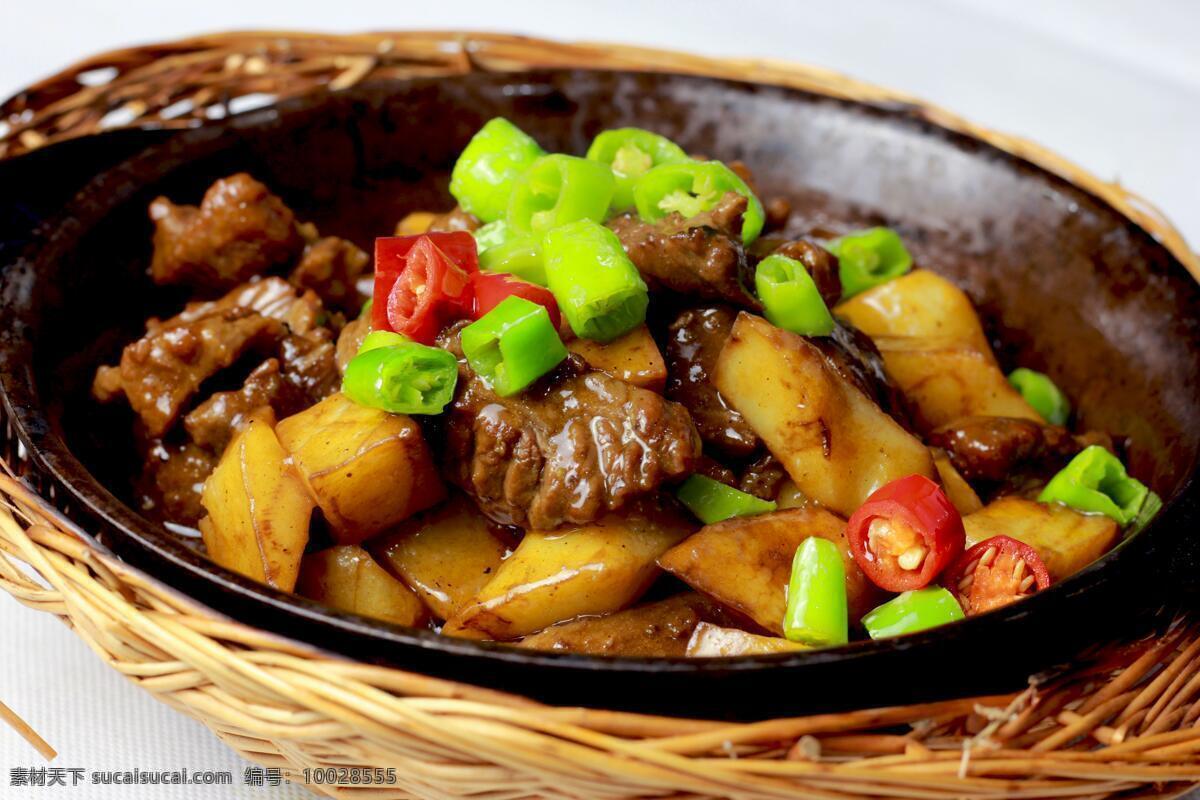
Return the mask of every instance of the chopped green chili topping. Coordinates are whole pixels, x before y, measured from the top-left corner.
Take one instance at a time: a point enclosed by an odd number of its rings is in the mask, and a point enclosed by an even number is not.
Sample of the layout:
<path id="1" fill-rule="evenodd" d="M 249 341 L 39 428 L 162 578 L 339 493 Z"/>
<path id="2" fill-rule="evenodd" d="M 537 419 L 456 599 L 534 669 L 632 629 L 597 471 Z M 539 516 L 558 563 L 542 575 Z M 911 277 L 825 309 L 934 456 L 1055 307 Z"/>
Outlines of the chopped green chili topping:
<path id="1" fill-rule="evenodd" d="M 841 236 L 825 245 L 839 260 L 839 273 L 843 289 L 842 300 L 848 299 L 861 292 L 887 282 L 903 275 L 911 269 L 913 259 L 898 234 L 889 228 L 877 227 Z"/>
<path id="2" fill-rule="evenodd" d="M 681 485 L 676 494 L 677 498 L 705 524 L 710 524 L 734 517 L 754 515 L 774 511 L 777 507 L 776 503 L 763 500 L 753 495 L 741 491 L 702 475 L 692 475 Z"/>
<path id="3" fill-rule="evenodd" d="M 887 638 L 915 632 L 943 625 L 964 618 L 964 614 L 958 602 L 948 590 L 942 587 L 928 587 L 922 589 L 903 592 L 891 600 L 875 608 L 862 618 L 862 623 L 872 639 Z"/>
<path id="4" fill-rule="evenodd" d="M 604 342 L 612 340 L 643 323 L 649 301 L 647 287 L 615 234 L 609 229 L 590 220 L 581 221 L 549 230 L 544 239 L 543 248 L 547 284 L 576 335 Z"/>
<path id="5" fill-rule="evenodd" d="M 481 318 L 461 330 L 461 343 L 464 355 L 472 368 L 501 396 L 510 396 L 523 390 L 566 358 L 567 350 L 561 341 L 545 307 L 524 298 L 513 295 L 506 298 Z"/>
<path id="6" fill-rule="evenodd" d="M 1110 517 L 1123 526 L 1133 521 L 1141 510 L 1150 490 L 1145 485 L 1128 475 L 1124 466 L 1112 453 L 1098 445 L 1092 445 L 1081 452 L 1049 481 L 1037 499 L 1043 503 L 1059 502 L 1084 513 L 1099 513 Z"/>
<path id="7" fill-rule="evenodd" d="M 392 344 L 385 343 L 384 337 L 377 337 L 373 345 L 361 350 L 347 365 L 343 379 L 342 391 L 358 404 L 401 414 L 439 414 L 452 399 L 457 380 L 457 359 L 448 351 L 405 340 Z M 371 336 L 388 332 L 376 331 Z"/>
<path id="8" fill-rule="evenodd" d="M 834 330 L 834 321 L 811 276 L 801 262 L 780 254 L 772 254 L 758 264 L 755 277 L 756 292 L 764 307 L 767 319 L 776 326 L 802 335 L 813 336 L 828 336 Z"/>
<path id="9" fill-rule="evenodd" d="M 1025 400 L 1048 422 L 1055 425 L 1065 425 L 1070 415 L 1070 405 L 1064 393 L 1045 374 L 1026 368 L 1018 368 L 1009 373 L 1008 380 L 1020 393 Z"/>
<path id="10" fill-rule="evenodd" d="M 832 541 L 811 535 L 797 549 L 793 560 L 783 627 L 787 639 L 813 646 L 834 646 L 848 643 L 848 604 L 844 560 L 837 546 Z"/>

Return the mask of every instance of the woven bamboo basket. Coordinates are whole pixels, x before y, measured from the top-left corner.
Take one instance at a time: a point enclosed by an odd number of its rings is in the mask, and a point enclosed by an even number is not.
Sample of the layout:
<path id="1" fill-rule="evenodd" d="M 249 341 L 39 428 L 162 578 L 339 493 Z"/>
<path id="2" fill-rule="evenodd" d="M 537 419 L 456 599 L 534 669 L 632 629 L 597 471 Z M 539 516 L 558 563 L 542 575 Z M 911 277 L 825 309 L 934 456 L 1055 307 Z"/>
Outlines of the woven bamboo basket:
<path id="1" fill-rule="evenodd" d="M 312 787 L 333 797 L 724 797 L 751 798 L 814 797 L 995 798 L 1177 796 L 1200 781 L 1200 621 L 1187 615 L 1139 640 L 1104 643 L 1063 671 L 1031 677 L 1027 689 L 1013 694 L 748 723 L 660 717 L 599 709 L 550 707 L 513 695 L 344 659 L 222 617 L 102 551 L 62 512 L 20 478 L 27 465 L 9 428 L 0 478 L 0 585 L 28 607 L 57 616 L 76 631 L 102 660 L 167 704 L 199 720 L 242 756 L 300 781 L 304 768 L 395 767 L 395 785 Z M 990 131 L 916 99 L 816 68 L 774 61 L 719 59 L 616 45 L 560 43 L 510 36 L 446 32 L 331 35 L 253 32 L 216 35 L 101 54 L 39 83 L 0 106 L 0 158 L 119 126 L 191 127 L 228 114 L 232 100 L 253 95 L 261 102 L 346 88 L 362 80 L 560 67 L 583 67 L 675 72 L 757 81 L 871 103 L 904 103 L 934 123 L 976 137 L 1046 168 L 1102 198 L 1157 237 L 1200 279 L 1200 261 L 1166 219 L 1148 203 L 1116 184 L 1105 182 L 1032 142 Z"/>

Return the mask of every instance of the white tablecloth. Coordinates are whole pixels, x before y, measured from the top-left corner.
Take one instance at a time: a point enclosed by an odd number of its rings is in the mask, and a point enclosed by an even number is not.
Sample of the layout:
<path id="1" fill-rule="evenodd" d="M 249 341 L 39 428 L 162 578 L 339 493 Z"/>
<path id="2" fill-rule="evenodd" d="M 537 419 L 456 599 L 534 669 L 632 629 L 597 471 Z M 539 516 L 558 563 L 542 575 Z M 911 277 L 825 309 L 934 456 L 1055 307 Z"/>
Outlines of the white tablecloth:
<path id="1" fill-rule="evenodd" d="M 1162 206 L 1194 243 L 1200 241 L 1200 51 L 1194 37 L 1200 26 L 1200 3 L 1172 0 L 1133 4 L 1120 0 L 1070 0 L 1061 2 L 994 0 L 828 3 L 775 0 L 663 2 L 623 0 L 590 3 L 462 0 L 445 3 L 363 2 L 315 3 L 275 0 L 206 0 L 194 4 L 129 0 L 116 3 L 43 1 L 0 4 L 0 29 L 7 34 L 0 52 L 0 94 L 4 95 L 93 51 L 212 30 L 238 28 L 361 30 L 395 28 L 456 28 L 509 30 L 569 39 L 600 39 L 679 48 L 719 55 L 759 55 L 820 64 L 922 96 L 990 126 L 1029 136 L 1064 153 L 1103 176 L 1117 178 Z M 48 766 L 15 733 L 0 725 L 0 797 L 158 800 L 302 797 L 300 788 L 243 786 L 244 766 L 204 728 L 155 702 L 107 668 L 62 625 L 0 594 L 0 698 L 42 733 L 61 753 L 52 766 L 90 770 L 228 770 L 234 787 L 14 787 L 12 770 Z"/>

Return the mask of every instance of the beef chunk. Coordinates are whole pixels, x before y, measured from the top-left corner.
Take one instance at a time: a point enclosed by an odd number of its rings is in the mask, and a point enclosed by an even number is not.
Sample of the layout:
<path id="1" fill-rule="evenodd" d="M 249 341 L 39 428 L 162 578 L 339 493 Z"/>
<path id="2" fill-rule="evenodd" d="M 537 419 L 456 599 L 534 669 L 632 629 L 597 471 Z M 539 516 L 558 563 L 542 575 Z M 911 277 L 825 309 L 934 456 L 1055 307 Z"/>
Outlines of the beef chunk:
<path id="1" fill-rule="evenodd" d="M 160 437 L 170 429 L 188 402 L 208 378 L 229 367 L 249 353 L 270 354 L 286 335 L 286 327 L 280 322 L 244 308 L 235 307 L 190 321 L 149 322 L 147 335 L 126 347 L 117 368 L 101 368 L 94 385 L 94 394 L 100 399 L 112 399 L 118 382 L 132 409 L 139 416 L 148 437 Z"/>
<path id="2" fill-rule="evenodd" d="M 120 366 L 111 366 L 103 365 L 98 368 L 93 382 L 92 393 L 94 398 L 102 403 L 112 403 L 124 395 L 124 386 Z"/>
<path id="3" fill-rule="evenodd" d="M 726 306 L 710 306 L 683 311 L 669 327 L 665 358 L 668 370 L 666 396 L 684 406 L 690 414 L 703 441 L 721 453 L 736 457 L 747 457 L 761 446 L 761 442 L 743 416 L 724 401 L 713 382 L 716 362 L 733 326 L 737 312 Z"/>
<path id="4" fill-rule="evenodd" d="M 669 481 L 689 474 L 700 454 L 700 440 L 686 410 L 654 393 L 589 369 L 582 360 L 572 357 L 536 386 L 518 396 L 503 398 L 496 395 L 461 361 L 459 387 L 446 419 L 445 467 L 451 480 L 471 494 L 487 516 L 498 523 L 548 531 L 565 523 L 586 524 Z"/>
<path id="5" fill-rule="evenodd" d="M 1063 427 L 1042 424 L 1032 420 L 1017 418 L 976 416 L 963 418 L 934 430 L 928 437 L 929 443 L 947 451 L 955 467 L 968 480 L 1003 481 L 1021 472 L 1054 472 L 1072 457 L 1087 446 L 1097 443 L 1112 450 L 1112 442 L 1103 434 L 1090 433 L 1075 437 Z"/>
<path id="6" fill-rule="evenodd" d="M 788 476 L 782 464 L 768 452 L 764 452 L 745 468 L 736 487 L 742 491 L 762 499 L 771 501 L 775 500 L 784 481 Z"/>
<path id="7" fill-rule="evenodd" d="M 302 410 L 309 403 L 301 390 L 281 373 L 279 360 L 272 358 L 265 361 L 252 371 L 240 389 L 215 393 L 185 416 L 183 425 L 194 443 L 215 453 L 222 453 L 238 427 L 253 412 L 264 407 L 271 407 L 278 417 L 285 417 Z"/>
<path id="8" fill-rule="evenodd" d="M 253 280 L 235 288 L 217 300 L 189 303 L 182 312 L 164 323 L 189 322 L 227 310 L 237 308 L 246 309 L 286 324 L 290 332 L 297 335 L 322 337 L 329 334 L 321 327 L 325 314 L 320 298 L 313 291 L 305 291 L 298 294 L 296 289 L 286 281 L 277 277 L 268 277 L 260 280 Z"/>
<path id="9" fill-rule="evenodd" d="M 203 512 L 199 500 L 202 486 L 239 424 L 253 411 L 269 406 L 279 417 L 293 414 L 337 389 L 338 379 L 332 332 L 320 323 L 326 315 L 319 299 L 311 290 L 298 295 L 294 288 L 280 278 L 268 278 L 241 285 L 218 300 L 189 304 L 182 312 L 166 320 L 149 319 L 146 336 L 126 347 L 117 366 L 99 368 L 92 389 L 98 399 L 111 402 L 124 394 L 140 421 L 136 431 L 145 461 L 136 489 L 145 510 L 162 519 L 194 525 Z M 220 391 L 203 398 L 216 380 L 228 386 L 241 367 L 250 373 L 240 388 Z M 175 425 L 182 415 L 183 426 Z"/>
<path id="10" fill-rule="evenodd" d="M 362 316 L 346 324 L 341 331 L 337 340 L 335 353 L 336 363 L 339 372 L 344 373 L 348 363 L 357 353 L 364 339 L 370 331 L 370 321 L 369 316 Z"/>
<path id="11" fill-rule="evenodd" d="M 177 443 L 167 444 L 154 440 L 150 445 L 137 491 L 143 511 L 152 517 L 194 526 L 205 513 L 201 505 L 203 484 L 218 462 L 218 457 L 208 450 L 192 443 Z"/>
<path id="12" fill-rule="evenodd" d="M 299 295 L 286 281 L 273 277 L 241 285 L 218 300 L 189 304 L 182 313 L 163 321 L 149 319 L 146 336 L 125 348 L 118 367 L 100 367 L 92 387 L 95 398 L 110 402 L 123 393 L 141 420 L 146 435 L 156 439 L 167 432 L 200 389 L 203 382 L 245 358 L 256 355 L 264 360 L 278 355 L 283 379 L 313 403 L 336 390 L 339 380 L 331 331 L 320 324 L 325 314 L 319 298 L 310 290 Z"/>
<path id="13" fill-rule="evenodd" d="M 284 378 L 289 382 L 312 404 L 336 392 L 340 388 L 341 374 L 337 366 L 336 345 L 328 336 L 320 337 L 290 335 L 283 340 L 279 353 Z"/>
<path id="14" fill-rule="evenodd" d="M 792 213 L 791 203 L 785 197 L 777 196 L 769 199 L 764 203 L 765 218 L 764 225 L 764 232 L 780 231 L 786 228 Z"/>
<path id="15" fill-rule="evenodd" d="M 702 455 L 695 465 L 694 474 L 700 475 L 734 488 L 738 486 L 738 480 L 733 470 L 707 455 Z"/>
<path id="16" fill-rule="evenodd" d="M 248 309 L 286 324 L 287 335 L 282 338 L 277 352 L 283 377 L 297 388 L 313 403 L 336 391 L 340 379 L 332 330 L 322 324 L 328 316 L 319 297 L 310 289 L 297 294 L 296 289 L 280 278 L 270 277 L 240 286 L 218 300 L 190 305 L 175 320 L 188 320 L 230 308 Z"/>
<path id="17" fill-rule="evenodd" d="M 262 184 L 243 172 L 213 183 L 199 207 L 175 204 L 165 197 L 156 198 L 150 205 L 150 215 L 156 226 L 151 276 L 158 284 L 183 284 L 205 292 L 224 290 L 241 283 L 275 265 L 294 260 L 303 245 L 292 211 Z"/>
<path id="18" fill-rule="evenodd" d="M 746 197 L 730 192 L 712 210 L 686 220 L 676 212 L 655 223 L 644 222 L 634 213 L 619 214 L 607 223 L 618 236 L 632 260 L 651 290 L 666 289 L 693 297 L 727 301 L 743 307 L 756 309 L 761 306 L 745 286 L 751 275 L 741 243 L 742 218 L 747 206 Z"/>
<path id="19" fill-rule="evenodd" d="M 835 327 L 830 337 L 813 337 L 809 340 L 820 349 L 830 364 L 841 376 L 854 385 L 881 408 L 906 428 L 912 429 L 903 395 L 893 383 L 885 369 L 882 357 L 872 339 L 864 334 L 848 322 L 840 319 L 835 321 Z"/>
<path id="20" fill-rule="evenodd" d="M 289 276 L 288 281 L 295 286 L 314 291 L 327 307 L 356 315 L 368 297 L 361 295 L 357 287 L 359 279 L 368 268 L 370 261 L 368 254 L 349 241 L 336 237 L 324 237 L 310 244 L 306 247 L 299 263 Z"/>

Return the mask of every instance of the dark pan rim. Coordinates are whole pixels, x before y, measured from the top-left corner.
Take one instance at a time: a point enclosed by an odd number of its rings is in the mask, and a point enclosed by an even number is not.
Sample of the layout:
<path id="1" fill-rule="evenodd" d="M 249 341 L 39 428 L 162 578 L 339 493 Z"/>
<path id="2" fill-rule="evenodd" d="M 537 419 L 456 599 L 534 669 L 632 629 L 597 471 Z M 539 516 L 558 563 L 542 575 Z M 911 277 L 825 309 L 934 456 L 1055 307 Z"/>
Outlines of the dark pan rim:
<path id="1" fill-rule="evenodd" d="M 579 671 L 719 673 L 859 660 L 885 653 L 913 650 L 937 641 L 946 632 L 968 626 L 978 630 L 1018 624 L 1062 596 L 1081 594 L 1111 578 L 1123 562 L 1156 545 L 1168 528 L 1178 528 L 1195 509 L 1200 470 L 1195 462 L 1179 490 L 1167 500 L 1156 520 L 1136 537 L 1124 541 L 1083 570 L 1024 601 L 939 628 L 892 639 L 858 641 L 840 647 L 793 653 L 700 659 L 605 656 L 527 650 L 504 644 L 445 637 L 432 631 L 404 627 L 345 612 L 258 583 L 219 566 L 196 553 L 115 497 L 75 456 L 49 424 L 39 405 L 29 342 L 6 330 L 0 343 L 9 368 L 0 372 L 0 391 L 9 420 L 32 460 L 111 530 L 153 557 L 210 585 L 245 597 L 273 609 L 355 635 L 367 634 L 388 644 L 501 661 Z M 1168 268 L 1192 278 L 1183 265 L 1147 231 L 1102 198 L 1037 165 L 976 138 L 939 125 L 924 115 L 919 107 L 901 103 L 866 103 L 799 89 L 720 78 L 674 75 L 682 79 L 749 90 L 769 89 L 800 98 L 834 103 L 888 118 L 893 124 L 908 126 L 924 136 L 937 136 L 971 155 L 1005 162 L 1010 168 L 1038 175 L 1043 181 L 1084 194 L 1124 223 L 1147 243 L 1167 256 Z M 224 132 L 260 125 L 305 106 L 305 97 L 245 113 L 216 124 L 173 134 L 167 142 L 152 146 L 88 182 L 71 205 L 101 192 L 113 199 L 112 186 L 101 186 L 104 177 L 149 162 L 157 162 L 172 144 L 216 141 Z M 548 75 L 572 73 L 609 73 L 613 70 L 540 70 L 500 75 L 513 81 L 539 80 Z M 55 247 L 62 218 L 41 230 L 29 250 Z M 471 79 L 472 75 L 387 81 L 388 85 L 414 85 Z M 351 95 L 375 82 L 329 94 L 333 97 Z M 101 212 L 76 216 L 93 224 Z M 307 642 L 309 646 L 336 652 L 336 648 Z M 236 620 L 237 614 L 217 612 Z M 268 632 L 287 639 L 286 633 Z"/>

